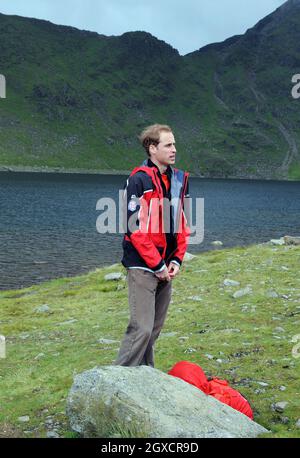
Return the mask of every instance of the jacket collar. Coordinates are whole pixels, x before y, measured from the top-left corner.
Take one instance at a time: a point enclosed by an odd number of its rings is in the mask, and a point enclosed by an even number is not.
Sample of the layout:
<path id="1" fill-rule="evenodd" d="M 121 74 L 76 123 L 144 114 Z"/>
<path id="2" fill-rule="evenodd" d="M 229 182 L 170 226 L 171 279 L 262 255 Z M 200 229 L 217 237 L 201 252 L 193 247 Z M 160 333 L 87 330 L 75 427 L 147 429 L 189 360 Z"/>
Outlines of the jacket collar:
<path id="1" fill-rule="evenodd" d="M 155 167 L 158 171 L 160 175 L 160 171 L 156 164 L 153 163 L 149 157 L 144 163 L 143 165 L 145 165 L 149 167 Z M 167 174 L 169 178 L 172 176 L 172 170 L 171 166 L 168 165 L 168 166 L 165 173 Z"/>

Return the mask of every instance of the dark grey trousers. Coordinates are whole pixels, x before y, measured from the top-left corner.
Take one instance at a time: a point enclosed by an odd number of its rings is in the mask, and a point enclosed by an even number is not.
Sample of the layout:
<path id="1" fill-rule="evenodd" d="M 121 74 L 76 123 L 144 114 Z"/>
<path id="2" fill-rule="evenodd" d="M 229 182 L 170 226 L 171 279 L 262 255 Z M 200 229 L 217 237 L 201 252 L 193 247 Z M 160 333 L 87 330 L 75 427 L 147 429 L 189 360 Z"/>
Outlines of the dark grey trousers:
<path id="1" fill-rule="evenodd" d="M 118 357 L 114 364 L 124 366 L 133 366 L 146 365 L 154 367 L 154 344 L 159 335 L 164 323 L 171 298 L 172 286 L 171 282 L 161 281 L 152 273 L 148 271 L 139 269 L 128 269 L 127 273 L 128 289 L 128 295 L 130 310 L 130 320 L 120 348 Z"/>

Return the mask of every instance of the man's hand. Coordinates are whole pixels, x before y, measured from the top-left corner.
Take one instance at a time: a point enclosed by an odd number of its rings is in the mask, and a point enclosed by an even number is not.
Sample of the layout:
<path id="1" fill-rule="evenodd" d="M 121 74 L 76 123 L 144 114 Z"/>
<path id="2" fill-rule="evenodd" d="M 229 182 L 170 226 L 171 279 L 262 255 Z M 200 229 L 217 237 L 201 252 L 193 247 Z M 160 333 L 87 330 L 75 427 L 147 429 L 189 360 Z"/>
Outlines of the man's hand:
<path id="1" fill-rule="evenodd" d="M 179 273 L 180 267 L 176 264 L 172 262 L 171 262 L 168 268 L 168 271 L 171 279 L 175 278 L 178 273 Z"/>
<path id="2" fill-rule="evenodd" d="M 158 273 L 155 273 L 156 276 L 162 281 L 168 281 L 168 283 L 171 279 L 170 274 L 169 276 L 169 272 L 166 266 L 165 269 L 162 271 Z"/>

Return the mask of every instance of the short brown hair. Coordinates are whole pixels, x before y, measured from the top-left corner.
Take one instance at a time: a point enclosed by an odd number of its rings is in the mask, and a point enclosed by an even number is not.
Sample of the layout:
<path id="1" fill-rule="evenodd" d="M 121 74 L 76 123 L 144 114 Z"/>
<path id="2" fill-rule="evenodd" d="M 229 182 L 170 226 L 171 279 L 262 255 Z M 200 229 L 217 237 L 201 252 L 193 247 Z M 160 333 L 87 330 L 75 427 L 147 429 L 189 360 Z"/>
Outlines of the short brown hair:
<path id="1" fill-rule="evenodd" d="M 152 143 L 156 146 L 159 144 L 160 137 L 160 133 L 163 132 L 168 132 L 172 133 L 172 129 L 167 125 L 158 124 L 154 124 L 145 128 L 139 136 L 139 139 L 146 151 L 148 155 L 150 157 L 149 148 Z"/>

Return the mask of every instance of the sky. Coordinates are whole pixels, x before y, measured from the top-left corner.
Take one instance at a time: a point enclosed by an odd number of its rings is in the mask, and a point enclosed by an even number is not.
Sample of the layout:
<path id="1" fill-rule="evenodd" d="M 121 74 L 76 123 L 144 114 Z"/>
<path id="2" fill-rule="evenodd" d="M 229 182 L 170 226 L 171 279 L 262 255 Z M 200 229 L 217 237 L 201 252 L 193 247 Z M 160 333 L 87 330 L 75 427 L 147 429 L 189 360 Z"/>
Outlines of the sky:
<path id="1" fill-rule="evenodd" d="M 96 32 L 106 35 L 120 35 L 126 32 L 140 30 L 148 32 L 176 48 L 181 55 L 194 51 L 208 44 L 222 41 L 234 35 L 245 33 L 247 29 L 252 27 L 260 20 L 283 4 L 286 0 L 0 0 L 0 13 L 11 14 L 48 20 L 56 24 L 73 26 L 77 28 Z"/>

